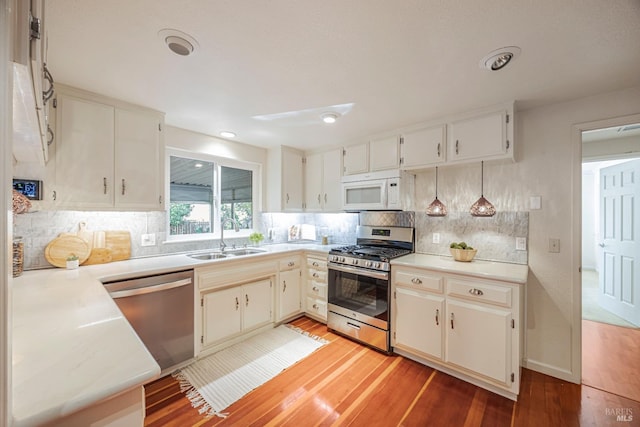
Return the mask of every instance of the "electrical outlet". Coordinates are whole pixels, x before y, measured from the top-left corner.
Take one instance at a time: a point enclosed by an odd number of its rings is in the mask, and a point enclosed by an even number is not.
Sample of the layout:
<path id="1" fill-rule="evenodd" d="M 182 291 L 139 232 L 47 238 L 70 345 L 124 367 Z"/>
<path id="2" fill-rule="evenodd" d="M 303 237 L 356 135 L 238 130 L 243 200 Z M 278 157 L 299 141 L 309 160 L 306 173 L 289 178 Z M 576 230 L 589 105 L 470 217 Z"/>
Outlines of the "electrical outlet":
<path id="1" fill-rule="evenodd" d="M 532 196 L 530 197 L 529 206 L 530 210 L 537 210 L 541 209 L 541 197 L 539 196 Z"/>
<path id="2" fill-rule="evenodd" d="M 433 233 L 432 243 L 437 244 L 441 243 L 440 242 L 440 233 Z"/>
<path id="3" fill-rule="evenodd" d="M 560 239 L 554 238 L 549 238 L 549 252 L 554 253 L 559 253 L 560 251 Z"/>
<path id="4" fill-rule="evenodd" d="M 141 237 L 141 246 L 145 247 L 146 246 L 155 246 L 156 244 L 156 238 L 155 234 L 151 233 L 153 234 L 142 234 Z"/>
<path id="5" fill-rule="evenodd" d="M 524 237 L 516 237 L 516 250 L 521 251 L 526 251 L 526 240 L 528 240 Z"/>

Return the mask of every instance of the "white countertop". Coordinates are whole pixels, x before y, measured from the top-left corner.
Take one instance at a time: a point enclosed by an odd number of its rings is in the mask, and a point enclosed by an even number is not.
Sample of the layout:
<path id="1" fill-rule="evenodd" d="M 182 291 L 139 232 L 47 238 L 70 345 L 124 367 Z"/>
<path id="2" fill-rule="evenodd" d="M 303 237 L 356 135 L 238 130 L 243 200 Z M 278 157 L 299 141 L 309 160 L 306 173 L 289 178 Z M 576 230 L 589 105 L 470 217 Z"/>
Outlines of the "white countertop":
<path id="1" fill-rule="evenodd" d="M 13 424 L 18 427 L 36 425 L 65 416 L 117 394 L 142 385 L 159 376 L 160 368 L 103 287 L 101 280 L 118 279 L 150 274 L 156 274 L 215 263 L 231 262 L 299 250 L 327 253 L 332 246 L 309 244 L 264 245 L 265 253 L 212 261 L 199 261 L 182 254 L 133 259 L 105 264 L 80 267 L 76 270 L 52 269 L 25 272 L 13 281 L 13 335 L 12 339 L 13 363 L 12 371 L 13 401 Z"/>
<path id="2" fill-rule="evenodd" d="M 461 262 L 455 261 L 452 257 L 437 255 L 431 255 L 414 253 L 397 258 L 391 261 L 392 266 L 397 265 L 424 268 L 445 272 L 466 275 L 488 279 L 512 282 L 522 284 L 526 283 L 529 269 L 527 265 L 479 260 L 474 260 L 470 262 Z"/>

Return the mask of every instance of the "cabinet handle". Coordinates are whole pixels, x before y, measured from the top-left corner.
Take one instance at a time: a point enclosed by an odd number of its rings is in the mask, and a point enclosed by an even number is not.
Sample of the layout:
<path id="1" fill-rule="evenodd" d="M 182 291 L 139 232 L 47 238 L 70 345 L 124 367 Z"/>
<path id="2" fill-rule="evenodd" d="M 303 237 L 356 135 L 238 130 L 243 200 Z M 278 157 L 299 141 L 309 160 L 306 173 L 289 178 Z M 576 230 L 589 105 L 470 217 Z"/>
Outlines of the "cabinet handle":
<path id="1" fill-rule="evenodd" d="M 286 290 L 286 281 L 283 280 L 283 294 Z"/>
<path id="2" fill-rule="evenodd" d="M 236 312 L 239 308 L 239 302 L 238 297 L 235 297 L 236 305 Z"/>
<path id="3" fill-rule="evenodd" d="M 319 306 L 318 305 L 314 303 L 313 305 L 313 309 L 318 310 L 319 308 Z"/>
<path id="4" fill-rule="evenodd" d="M 441 145 L 442 144 L 438 143 L 437 148 L 437 157 L 440 157 L 441 155 Z"/>
<path id="5" fill-rule="evenodd" d="M 317 267 L 319 266 L 319 263 L 315 261 L 312 263 L 312 266 Z"/>
<path id="6" fill-rule="evenodd" d="M 321 203 L 321 194 L 318 194 L 318 195 L 317 199 L 319 204 Z"/>
<path id="7" fill-rule="evenodd" d="M 459 153 L 459 140 L 456 140 L 455 151 L 457 156 Z"/>
<path id="8" fill-rule="evenodd" d="M 245 294 L 246 303 L 246 307 L 248 307 L 249 303 L 249 301 L 248 294 Z"/>
<path id="9" fill-rule="evenodd" d="M 415 277 L 411 279 L 411 282 L 415 284 L 422 284 L 422 280 L 416 277 Z"/>
<path id="10" fill-rule="evenodd" d="M 288 261 L 288 266 L 291 267 L 295 265 L 295 262 L 291 261 L 289 263 Z"/>
<path id="11" fill-rule="evenodd" d="M 52 193 L 52 197 L 53 201 L 56 201 L 57 197 L 57 192 L 54 190 Z"/>
<path id="12" fill-rule="evenodd" d="M 123 177 L 122 182 L 122 194 L 124 197 L 126 188 L 125 182 L 125 180 Z"/>
<path id="13" fill-rule="evenodd" d="M 290 194 L 286 193 L 286 203 L 288 203 L 290 198 L 289 199 L 289 195 Z"/>
<path id="14" fill-rule="evenodd" d="M 325 193 L 324 196 L 324 201 L 326 205 L 327 202 L 327 193 Z"/>
<path id="15" fill-rule="evenodd" d="M 311 289 L 315 292 L 319 292 L 319 288 L 315 286 Z"/>
<path id="16" fill-rule="evenodd" d="M 472 295 L 477 296 L 481 296 L 483 295 L 483 291 L 480 289 L 472 288 L 471 290 L 470 288 L 468 292 Z"/>
<path id="17" fill-rule="evenodd" d="M 314 272 L 312 276 L 315 278 L 319 278 L 319 274 L 316 272 Z"/>
<path id="18" fill-rule="evenodd" d="M 48 136 L 47 141 L 47 145 L 49 146 L 53 143 L 55 136 L 53 131 L 49 125 L 47 123 L 47 134 Z"/>
<path id="19" fill-rule="evenodd" d="M 439 309 L 436 309 L 435 318 L 436 326 L 439 326 Z"/>
<path id="20" fill-rule="evenodd" d="M 103 177 L 103 194 L 107 195 L 107 178 L 105 177 Z"/>
<path id="21" fill-rule="evenodd" d="M 453 331 L 454 327 L 454 313 L 451 313 L 451 328 Z"/>
<path id="22" fill-rule="evenodd" d="M 43 70 L 44 78 L 49 84 L 48 90 L 44 90 L 42 96 L 43 96 L 43 100 L 45 104 L 50 100 L 54 93 L 54 80 L 47 67 L 46 64 L 43 64 Z"/>
<path id="23" fill-rule="evenodd" d="M 506 147 L 507 151 L 508 151 L 510 147 L 510 143 L 509 140 L 506 140 Z"/>

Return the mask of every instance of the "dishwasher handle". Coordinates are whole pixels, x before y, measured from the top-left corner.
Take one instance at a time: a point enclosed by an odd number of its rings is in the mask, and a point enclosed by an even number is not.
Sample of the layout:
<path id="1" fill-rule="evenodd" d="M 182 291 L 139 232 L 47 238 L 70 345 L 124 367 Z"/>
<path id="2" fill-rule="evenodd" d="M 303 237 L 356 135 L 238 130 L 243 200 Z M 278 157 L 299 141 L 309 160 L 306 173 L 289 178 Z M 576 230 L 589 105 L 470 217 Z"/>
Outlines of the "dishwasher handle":
<path id="1" fill-rule="evenodd" d="M 117 291 L 109 292 L 110 296 L 114 299 L 127 297 L 146 294 L 151 293 L 158 292 L 180 287 L 186 286 L 191 284 L 192 282 L 191 278 L 184 279 L 175 281 L 146 287 L 142 287 L 133 289 L 126 289 Z"/>

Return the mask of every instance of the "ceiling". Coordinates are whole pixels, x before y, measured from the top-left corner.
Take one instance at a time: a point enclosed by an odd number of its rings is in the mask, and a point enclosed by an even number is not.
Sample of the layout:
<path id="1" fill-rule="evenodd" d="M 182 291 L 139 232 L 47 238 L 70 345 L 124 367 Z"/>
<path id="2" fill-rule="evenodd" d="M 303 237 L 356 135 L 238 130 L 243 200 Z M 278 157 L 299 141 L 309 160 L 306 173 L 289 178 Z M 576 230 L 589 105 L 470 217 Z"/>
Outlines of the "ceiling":
<path id="1" fill-rule="evenodd" d="M 515 100 L 518 110 L 640 85 L 640 0 L 525 1 L 521 0 L 331 0 L 315 1 L 285 0 L 46 0 L 46 29 L 49 38 L 48 66 L 57 81 L 166 112 L 166 124 L 216 136 L 223 130 L 236 132 L 238 141 L 265 147 L 283 144 L 304 149 L 350 144 L 367 136 L 451 114 Z M 169 27 L 190 34 L 199 44 L 194 54 L 184 57 L 170 52 L 158 32 Z M 515 45 L 521 48 L 521 55 L 504 69 L 491 72 L 479 66 L 480 59 L 496 48 Z M 332 125 L 323 124 L 319 115 L 330 109 L 343 115 Z"/>

